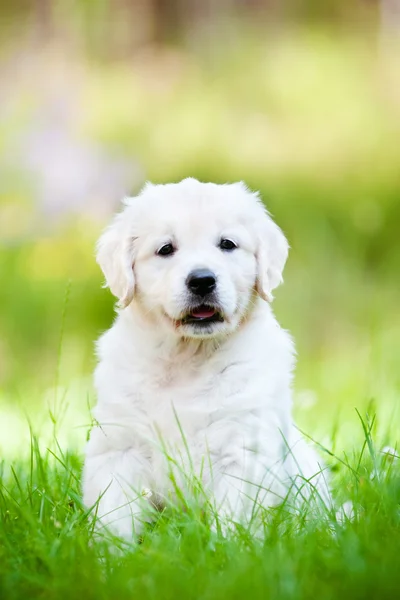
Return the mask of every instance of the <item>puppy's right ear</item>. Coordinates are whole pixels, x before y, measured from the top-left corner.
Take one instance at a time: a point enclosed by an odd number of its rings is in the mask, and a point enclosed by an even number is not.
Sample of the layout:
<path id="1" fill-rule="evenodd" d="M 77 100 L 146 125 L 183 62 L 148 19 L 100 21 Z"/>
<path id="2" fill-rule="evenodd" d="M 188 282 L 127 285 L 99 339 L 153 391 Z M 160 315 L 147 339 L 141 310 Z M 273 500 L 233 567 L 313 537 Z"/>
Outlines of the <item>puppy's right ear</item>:
<path id="1" fill-rule="evenodd" d="M 288 242 L 281 229 L 277 226 L 267 212 L 263 207 L 264 214 L 258 219 L 258 248 L 256 253 L 257 265 L 257 273 L 256 288 L 260 296 L 265 300 L 269 302 L 273 301 L 272 290 L 275 288 L 283 281 L 282 274 L 287 259 L 289 247 Z"/>
<path id="2" fill-rule="evenodd" d="M 118 304 L 120 308 L 124 308 L 128 306 L 133 298 L 135 287 L 135 282 L 133 269 L 134 255 L 134 238 L 130 236 L 127 226 L 127 216 L 124 211 L 115 216 L 111 224 L 105 231 L 100 238 L 97 244 L 97 253 L 96 258 L 105 276 L 106 280 L 105 286 L 110 288 L 111 291 L 119 300 Z"/>

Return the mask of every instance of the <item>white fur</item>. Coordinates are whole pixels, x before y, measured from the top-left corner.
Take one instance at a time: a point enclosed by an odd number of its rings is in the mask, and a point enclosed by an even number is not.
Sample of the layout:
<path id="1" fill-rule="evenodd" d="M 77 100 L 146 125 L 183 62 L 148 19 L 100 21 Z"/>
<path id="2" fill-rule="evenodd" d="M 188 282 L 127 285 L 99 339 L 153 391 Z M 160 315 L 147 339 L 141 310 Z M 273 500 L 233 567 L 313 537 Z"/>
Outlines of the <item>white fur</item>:
<path id="1" fill-rule="evenodd" d="M 99 363 L 94 377 L 99 401 L 93 413 L 98 424 L 93 428 L 86 452 L 83 483 L 85 505 L 91 506 L 98 502 L 98 517 L 118 535 L 130 539 L 140 531 L 142 521 L 147 519 L 146 507 L 173 501 L 175 494 L 170 472 L 179 486 L 188 492 L 184 473 L 192 472 L 200 477 L 206 492 L 215 503 L 221 515 L 248 522 L 255 504 L 267 507 L 276 505 L 294 488 L 297 498 L 309 497 L 313 489 L 329 504 L 329 494 L 317 455 L 300 437 L 292 422 L 291 380 L 294 363 L 294 351 L 290 336 L 278 326 L 268 302 L 272 291 L 281 281 L 289 247 L 284 235 L 267 213 L 257 195 L 247 190 L 244 184 L 218 185 L 187 179 L 177 184 L 147 185 L 137 198 L 127 199 L 125 207 L 99 240 L 98 259 L 112 292 L 118 297 L 120 309 L 114 325 L 98 341 Z M 216 274 L 218 302 L 225 322 L 212 324 L 200 333 L 194 326 L 181 324 L 180 320 L 187 310 L 189 299 L 185 282 L 189 272 L 196 268 L 209 268 Z M 217 247 L 221 237 L 234 240 L 239 247 L 229 253 Z M 177 249 L 173 256 L 160 257 L 155 252 L 170 241 Z"/>

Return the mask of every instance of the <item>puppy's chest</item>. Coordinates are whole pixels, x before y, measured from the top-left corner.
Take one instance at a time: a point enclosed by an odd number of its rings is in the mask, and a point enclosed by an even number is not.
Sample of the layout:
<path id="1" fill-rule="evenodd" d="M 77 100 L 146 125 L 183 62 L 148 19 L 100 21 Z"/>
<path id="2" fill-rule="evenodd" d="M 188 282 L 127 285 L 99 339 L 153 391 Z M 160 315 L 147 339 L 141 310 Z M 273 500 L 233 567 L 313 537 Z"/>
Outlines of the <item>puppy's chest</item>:
<path id="1" fill-rule="evenodd" d="M 171 370 L 161 367 L 155 372 L 149 372 L 143 379 L 138 391 L 142 406 L 149 425 L 153 427 L 162 435 L 168 437 L 168 441 L 181 438 L 183 433 L 186 437 L 191 437 L 204 430 L 217 418 L 220 411 L 229 407 L 233 408 L 238 395 L 245 392 L 246 378 L 239 370 L 227 372 L 224 367 L 217 365 L 210 369 L 186 369 L 183 364 L 180 369 Z"/>
<path id="2" fill-rule="evenodd" d="M 174 434 L 178 435 L 181 430 L 187 435 L 192 435 L 200 429 L 207 427 L 212 409 L 212 387 L 205 377 L 198 376 L 190 378 L 183 374 L 174 378 L 150 377 L 140 391 L 142 402 L 149 424 L 155 427 L 161 434 L 168 435 L 170 440 Z"/>

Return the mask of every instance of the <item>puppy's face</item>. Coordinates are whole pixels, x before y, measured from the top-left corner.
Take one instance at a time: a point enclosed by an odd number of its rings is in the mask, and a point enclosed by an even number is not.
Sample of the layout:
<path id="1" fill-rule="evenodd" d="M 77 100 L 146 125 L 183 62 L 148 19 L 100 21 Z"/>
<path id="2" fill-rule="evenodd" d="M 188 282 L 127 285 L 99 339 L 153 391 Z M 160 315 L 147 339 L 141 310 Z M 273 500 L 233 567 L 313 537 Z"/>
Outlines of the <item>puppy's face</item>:
<path id="1" fill-rule="evenodd" d="M 210 204 L 198 200 L 182 199 L 182 203 L 172 198 L 166 204 L 166 211 L 154 208 L 153 217 L 146 227 L 146 234 L 138 237 L 136 244 L 135 270 L 137 298 L 144 310 L 152 313 L 169 325 L 178 335 L 188 337 L 206 337 L 228 332 L 236 327 L 248 307 L 256 279 L 255 241 L 235 211 L 229 214 L 229 206 L 224 206 L 210 198 Z"/>
<path id="2" fill-rule="evenodd" d="M 98 258 L 111 289 L 120 300 L 120 306 L 125 307 L 131 304 L 142 312 L 142 316 L 158 327 L 162 326 L 174 335 L 189 338 L 206 338 L 220 336 L 234 331 L 250 309 L 253 297 L 256 291 L 265 299 L 270 299 L 271 291 L 279 282 L 287 253 L 287 243 L 282 233 L 269 217 L 255 194 L 249 193 L 243 184 L 223 185 L 203 184 L 191 178 L 176 184 L 146 186 L 139 197 L 128 201 L 127 207 L 116 219 L 100 240 Z"/>

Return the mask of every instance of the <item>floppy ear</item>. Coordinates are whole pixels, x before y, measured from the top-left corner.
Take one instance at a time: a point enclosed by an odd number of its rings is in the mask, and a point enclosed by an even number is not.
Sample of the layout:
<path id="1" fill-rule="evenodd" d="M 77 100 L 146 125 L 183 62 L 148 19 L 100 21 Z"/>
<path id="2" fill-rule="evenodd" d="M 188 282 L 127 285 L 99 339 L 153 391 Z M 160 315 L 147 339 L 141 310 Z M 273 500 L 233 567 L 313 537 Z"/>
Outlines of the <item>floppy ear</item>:
<path id="1" fill-rule="evenodd" d="M 135 287 L 135 283 L 133 270 L 134 254 L 134 238 L 130 236 L 127 226 L 127 216 L 124 211 L 115 217 L 111 225 L 107 228 L 98 241 L 96 258 L 106 278 L 106 282 L 105 287 L 109 287 L 112 293 L 119 299 L 118 306 L 124 308 L 129 305 L 133 298 Z"/>
<path id="2" fill-rule="evenodd" d="M 259 225 L 258 240 L 258 247 L 256 252 L 257 268 L 256 290 L 263 299 L 269 302 L 273 301 L 272 290 L 284 281 L 282 275 L 288 254 L 289 246 L 287 240 L 282 231 L 274 222 L 265 210 Z"/>

